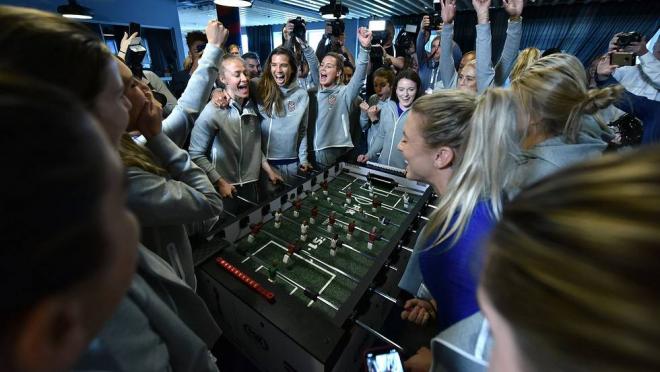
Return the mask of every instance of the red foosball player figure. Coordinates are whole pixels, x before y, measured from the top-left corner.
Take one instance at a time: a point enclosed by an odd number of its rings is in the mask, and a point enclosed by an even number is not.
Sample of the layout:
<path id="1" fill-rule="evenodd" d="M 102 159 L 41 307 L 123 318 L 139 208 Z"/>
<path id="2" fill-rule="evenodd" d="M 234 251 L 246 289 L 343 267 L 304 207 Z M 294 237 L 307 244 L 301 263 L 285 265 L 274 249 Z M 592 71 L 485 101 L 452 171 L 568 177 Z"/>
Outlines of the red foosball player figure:
<path id="1" fill-rule="evenodd" d="M 376 241 L 378 237 L 377 232 L 377 228 L 374 226 L 371 230 L 368 236 L 368 242 L 367 246 L 370 251 L 373 247 L 374 242 Z"/>
<path id="2" fill-rule="evenodd" d="M 294 217 L 299 217 L 301 208 L 302 206 L 302 202 L 299 198 L 295 198 L 297 199 L 293 202 L 294 210 Z"/>
<path id="3" fill-rule="evenodd" d="M 355 230 L 356 226 L 355 220 L 352 220 L 347 226 L 347 230 L 346 239 L 350 241 Z"/>
<path id="4" fill-rule="evenodd" d="M 288 243 L 287 250 L 287 251 L 283 257 L 283 262 L 285 265 L 290 263 L 291 261 L 292 263 L 292 258 L 293 254 L 297 251 L 296 245 L 293 243 Z"/>
<path id="5" fill-rule="evenodd" d="M 323 191 L 323 193 L 326 197 L 328 194 L 328 182 L 327 180 L 323 180 L 320 185 Z"/>
<path id="6" fill-rule="evenodd" d="M 350 205 L 352 200 L 352 192 L 350 187 L 346 193 L 346 204 Z"/>
<path id="7" fill-rule="evenodd" d="M 256 236 L 260 231 L 262 227 L 262 225 L 261 223 L 257 223 L 255 224 L 251 224 L 250 227 L 251 231 L 249 235 L 248 236 L 248 241 L 249 243 L 253 243 L 256 237 Z"/>
<path id="8" fill-rule="evenodd" d="M 378 209 L 381 205 L 381 201 L 377 198 L 379 197 L 375 196 L 374 197 L 372 200 L 372 210 L 373 212 L 377 212 Z"/>
<path id="9" fill-rule="evenodd" d="M 316 220 L 316 219 L 318 216 L 319 211 L 317 206 L 313 206 L 311 210 L 311 216 L 309 219 L 309 223 L 311 224 L 315 224 Z"/>
<path id="10" fill-rule="evenodd" d="M 333 212 L 330 212 L 328 219 L 327 231 L 331 233 L 333 229 L 334 225 L 336 221 L 335 215 L 333 210 Z"/>

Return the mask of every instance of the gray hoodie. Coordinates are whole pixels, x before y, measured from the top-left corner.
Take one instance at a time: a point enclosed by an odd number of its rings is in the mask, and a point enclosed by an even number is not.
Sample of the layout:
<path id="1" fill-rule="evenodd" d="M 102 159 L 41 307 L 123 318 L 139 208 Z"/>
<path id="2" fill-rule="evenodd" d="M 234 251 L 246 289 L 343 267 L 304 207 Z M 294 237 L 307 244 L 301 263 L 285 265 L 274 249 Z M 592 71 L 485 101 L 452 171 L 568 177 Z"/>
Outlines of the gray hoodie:
<path id="1" fill-rule="evenodd" d="M 339 84 L 329 88 L 323 88 L 319 86 L 319 90 L 317 94 L 318 106 L 318 114 L 315 125 L 314 148 L 316 151 L 334 147 L 353 147 L 350 130 L 349 117 L 353 103 L 358 94 L 366 75 L 367 66 L 369 58 L 369 51 L 360 46 L 358 56 L 356 62 L 356 70 L 348 85 Z M 316 73 L 319 77 L 318 66 L 318 59 L 314 58 L 314 60 L 308 60 L 310 65 L 310 74 Z"/>
<path id="2" fill-rule="evenodd" d="M 274 107 L 271 113 L 266 112 L 265 107 L 259 104 L 258 109 L 261 115 L 261 138 L 262 150 L 266 158 L 272 160 L 290 159 L 297 158 L 301 164 L 307 163 L 307 132 L 309 97 L 308 92 L 299 86 L 295 78 L 288 86 L 279 88 L 283 95 L 284 116 L 280 116 L 275 112 Z M 253 92 L 257 92 L 259 79 L 252 79 L 251 88 Z"/>
<path id="3" fill-rule="evenodd" d="M 369 118 L 367 113 L 361 110 L 360 117 L 360 125 L 363 133 L 367 131 L 367 137 L 368 151 L 366 155 L 370 161 L 375 161 L 382 149 L 382 145 L 383 137 L 381 132 L 382 128 L 380 124 L 380 119 L 376 123 L 372 123 Z M 374 94 L 368 100 L 369 107 L 383 103 L 382 102 L 378 95 Z"/>
<path id="4" fill-rule="evenodd" d="M 379 134 L 382 138 L 382 141 L 375 141 L 381 143 L 381 149 L 377 162 L 398 168 L 405 169 L 405 161 L 400 151 L 398 151 L 397 147 L 403 136 L 403 127 L 410 111 L 409 107 L 398 117 L 398 103 L 390 99 L 380 104 L 381 110 L 379 124 L 381 127 Z"/>
<path id="5" fill-rule="evenodd" d="M 196 286 L 192 251 L 187 231 L 184 225 L 204 221 L 218 216 L 222 210 L 222 201 L 203 171 L 192 162 L 188 153 L 180 148 L 162 132 L 149 140 L 146 145 L 154 154 L 168 173 L 166 177 L 154 174 L 135 166 L 127 168 L 128 181 L 128 206 L 137 216 L 140 222 L 142 243 L 170 263 L 178 275 L 195 290 Z"/>
<path id="6" fill-rule="evenodd" d="M 513 183 L 514 187 L 520 189 L 537 181 L 544 177 L 553 173 L 560 169 L 588 159 L 600 156 L 607 146 L 607 144 L 601 140 L 581 132 L 576 143 L 572 144 L 566 142 L 563 136 L 558 136 L 550 138 L 538 144 L 531 149 L 523 152 L 521 159 L 520 164 L 516 170 Z M 518 192 L 515 188 L 513 192 Z"/>
<path id="7" fill-rule="evenodd" d="M 220 108 L 210 101 L 200 115 L 192 131 L 189 151 L 194 162 L 203 169 L 214 184 L 221 178 L 233 185 L 241 185 L 258 180 L 262 161 L 260 119 L 252 100 L 248 100 L 242 109 L 237 102 L 232 100 L 227 108 Z"/>

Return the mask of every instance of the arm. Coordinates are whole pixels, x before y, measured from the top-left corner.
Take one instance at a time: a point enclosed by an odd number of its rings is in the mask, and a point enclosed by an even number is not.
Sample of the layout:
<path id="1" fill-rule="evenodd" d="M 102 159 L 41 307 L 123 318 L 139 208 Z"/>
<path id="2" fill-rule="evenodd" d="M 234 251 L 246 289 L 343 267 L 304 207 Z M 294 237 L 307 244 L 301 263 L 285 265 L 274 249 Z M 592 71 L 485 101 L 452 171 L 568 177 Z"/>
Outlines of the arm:
<path id="1" fill-rule="evenodd" d="M 315 86 L 320 86 L 319 63 L 319 59 L 317 58 L 317 54 L 315 54 L 313 49 L 306 44 L 303 48 L 303 53 L 308 64 L 309 68 L 309 73 Z"/>
<path id="2" fill-rule="evenodd" d="M 440 77 L 443 83 L 445 88 L 453 88 L 451 84 L 455 81 L 457 72 L 456 73 L 452 50 L 453 34 L 453 23 L 450 24 L 445 24 L 441 33 L 441 52 L 439 66 Z"/>
<path id="3" fill-rule="evenodd" d="M 222 46 L 227 38 L 228 32 L 218 21 L 210 21 L 206 28 L 208 42 L 203 54 L 184 91 L 172 113 L 168 118 L 163 121 L 163 130 L 177 145 L 182 146 L 191 130 L 195 119 L 206 103 L 218 73 L 218 65 L 222 57 Z"/>
<path id="4" fill-rule="evenodd" d="M 300 166 L 304 166 L 305 164 L 309 164 L 307 156 L 307 129 L 309 117 L 309 102 L 307 102 L 305 110 L 301 120 L 302 120 L 299 126 L 299 132 L 298 136 L 299 146 L 298 154 Z"/>
<path id="5" fill-rule="evenodd" d="M 376 132 L 373 143 L 368 145 L 370 146 L 366 155 L 368 160 L 372 161 L 377 159 L 378 155 L 382 150 L 384 141 L 384 131 L 381 124 L 376 123 L 369 128 L 370 131 L 375 130 Z"/>
<path id="6" fill-rule="evenodd" d="M 502 86 L 505 82 L 509 75 L 517 58 L 521 40 L 522 32 L 522 19 L 521 15 L 523 10 L 524 4 L 524 0 L 506 0 L 502 2 L 504 7 L 509 16 L 509 21 L 507 29 L 507 34 L 505 42 L 499 62 L 495 65 L 495 78 L 494 82 L 496 86 Z"/>
<path id="7" fill-rule="evenodd" d="M 360 44 L 359 49 L 356 69 L 353 77 L 347 86 L 345 98 L 347 106 L 350 107 L 357 96 L 366 76 L 367 65 L 369 61 L 369 55 L 371 46 L 372 34 L 365 28 L 360 28 L 358 31 L 358 40 Z"/>
<path id="8" fill-rule="evenodd" d="M 147 79 L 153 90 L 164 95 L 167 100 L 166 106 L 164 108 L 164 112 L 168 115 L 177 104 L 177 100 L 160 77 L 153 72 L 145 70 L 143 73 Z"/>
<path id="9" fill-rule="evenodd" d="M 490 23 L 476 25 L 477 34 L 476 47 L 476 70 L 477 92 L 479 94 L 483 93 L 487 88 L 493 84 L 495 73 L 495 71 L 492 65 L 492 40 Z"/>
<path id="10" fill-rule="evenodd" d="M 215 168 L 211 159 L 208 157 L 212 147 L 213 142 L 217 133 L 216 113 L 218 112 L 211 101 L 202 112 L 196 122 L 191 134 L 189 152 L 192 159 L 208 176 L 211 182 L 215 184 L 221 177 Z"/>
<path id="11" fill-rule="evenodd" d="M 426 53 L 425 46 L 427 38 L 427 32 L 425 28 L 430 22 L 428 16 L 424 16 L 422 19 L 416 41 L 416 53 L 418 57 L 419 64 L 421 69 L 422 64 L 427 62 L 427 58 Z M 430 32 L 428 32 L 429 36 L 430 38 Z"/>
<path id="12" fill-rule="evenodd" d="M 172 142 L 163 132 L 149 139 L 147 146 L 160 160 L 173 179 L 170 179 L 134 168 L 128 169 L 129 183 L 128 202 L 130 206 L 140 217 L 140 221 L 143 226 L 184 224 L 211 218 L 219 214 L 222 210 L 222 203 L 205 173 L 191 161 L 190 155 Z"/>

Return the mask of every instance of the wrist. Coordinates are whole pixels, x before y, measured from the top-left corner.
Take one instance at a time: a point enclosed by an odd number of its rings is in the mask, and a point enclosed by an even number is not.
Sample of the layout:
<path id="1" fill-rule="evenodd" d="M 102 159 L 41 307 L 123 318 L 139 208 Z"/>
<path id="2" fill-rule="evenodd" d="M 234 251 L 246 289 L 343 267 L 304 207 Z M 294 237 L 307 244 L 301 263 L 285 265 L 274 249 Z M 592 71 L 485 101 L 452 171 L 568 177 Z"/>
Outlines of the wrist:
<path id="1" fill-rule="evenodd" d="M 509 22 L 520 22 L 522 21 L 522 17 L 519 15 L 510 15 L 509 20 Z"/>

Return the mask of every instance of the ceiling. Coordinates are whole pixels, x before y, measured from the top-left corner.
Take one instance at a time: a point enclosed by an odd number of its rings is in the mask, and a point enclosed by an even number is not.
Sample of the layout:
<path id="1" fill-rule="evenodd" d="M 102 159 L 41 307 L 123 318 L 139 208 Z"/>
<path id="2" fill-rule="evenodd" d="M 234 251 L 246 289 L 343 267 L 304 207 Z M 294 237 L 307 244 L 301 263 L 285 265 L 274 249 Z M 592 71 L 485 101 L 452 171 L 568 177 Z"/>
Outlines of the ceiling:
<path id="1" fill-rule="evenodd" d="M 317 9 L 329 2 L 329 0 L 254 0 L 253 7 L 240 9 L 240 16 L 241 26 L 246 27 L 273 24 L 283 24 L 290 19 L 301 15 L 307 22 L 322 21 Z M 432 0 L 342 0 L 341 2 L 349 8 L 349 14 L 347 18 L 367 18 L 373 15 L 380 17 L 398 15 L 404 15 L 428 13 L 432 5 Z M 210 0 L 177 0 L 182 31 L 204 28 L 208 20 L 216 18 L 215 4 Z M 598 3 L 612 1 L 625 1 L 623 0 L 527 0 L 527 6 L 535 6 L 580 3 Z M 471 0 L 457 0 L 457 7 L 459 11 L 472 9 Z M 502 0 L 493 0 L 493 7 L 501 7 Z"/>

